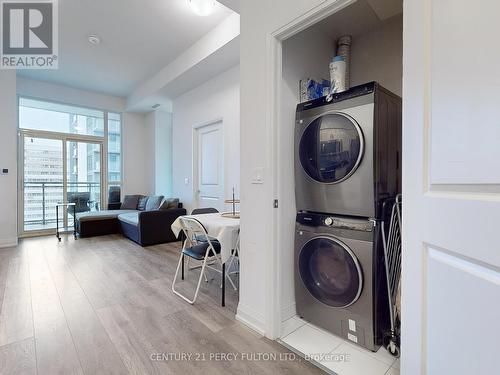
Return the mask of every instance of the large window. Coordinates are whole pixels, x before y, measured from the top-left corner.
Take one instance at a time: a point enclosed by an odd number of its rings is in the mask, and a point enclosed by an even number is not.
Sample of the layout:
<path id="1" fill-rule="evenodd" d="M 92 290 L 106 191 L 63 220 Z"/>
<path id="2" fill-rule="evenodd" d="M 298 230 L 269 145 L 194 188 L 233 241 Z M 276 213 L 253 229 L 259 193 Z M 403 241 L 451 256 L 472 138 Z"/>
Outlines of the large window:
<path id="1" fill-rule="evenodd" d="M 121 115 L 116 113 L 109 113 L 108 116 L 108 179 L 109 183 L 114 185 L 121 184 L 122 177 L 121 176 L 122 172 L 121 171 Z"/>
<path id="2" fill-rule="evenodd" d="M 19 98 L 19 128 L 26 129 L 53 132 L 74 134 L 96 136 L 104 137 L 104 112 L 102 111 L 41 101 L 32 99 Z"/>
<path id="3" fill-rule="evenodd" d="M 54 228 L 56 224 L 55 205 L 60 202 L 76 203 L 76 213 L 101 209 L 102 205 L 106 202 L 108 186 L 122 186 L 121 145 L 121 114 L 53 103 L 33 99 L 19 98 L 20 149 L 22 150 L 20 164 L 22 168 L 20 172 L 23 183 L 22 189 L 24 193 L 20 195 L 22 210 L 21 215 L 23 232 L 38 231 Z M 71 225 L 74 215 L 72 210 L 64 210 L 59 219 L 62 226 Z M 102 152 L 107 144 L 107 154 Z M 107 166 L 107 174 L 104 174 L 104 166 Z"/>

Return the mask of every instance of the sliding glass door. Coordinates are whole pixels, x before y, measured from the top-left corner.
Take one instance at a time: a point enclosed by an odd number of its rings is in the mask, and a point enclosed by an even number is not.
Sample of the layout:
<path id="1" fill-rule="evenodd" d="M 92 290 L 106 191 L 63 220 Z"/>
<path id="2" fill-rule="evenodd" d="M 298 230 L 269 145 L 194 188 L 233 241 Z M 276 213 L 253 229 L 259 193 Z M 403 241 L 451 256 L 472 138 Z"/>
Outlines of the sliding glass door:
<path id="1" fill-rule="evenodd" d="M 75 203 L 77 215 L 86 212 L 99 210 L 102 202 L 103 178 L 102 168 L 103 162 L 103 141 L 59 134 L 41 134 L 35 131 L 23 131 L 20 138 L 21 142 L 22 158 L 21 187 L 23 191 L 20 210 L 21 215 L 20 222 L 22 234 L 38 234 L 51 231 L 56 227 L 56 211 L 55 207 L 57 203 Z M 64 210 L 59 219 L 59 227 L 73 226 L 73 210 Z"/>
<path id="2" fill-rule="evenodd" d="M 22 183 L 23 195 L 22 193 L 23 202 L 22 219 L 23 232 L 42 231 L 56 227 L 56 215 L 55 208 L 56 204 L 64 200 L 63 177 L 63 166 L 64 162 L 63 157 L 63 143 L 61 140 L 28 136 L 23 136 L 23 168 L 24 177 Z"/>

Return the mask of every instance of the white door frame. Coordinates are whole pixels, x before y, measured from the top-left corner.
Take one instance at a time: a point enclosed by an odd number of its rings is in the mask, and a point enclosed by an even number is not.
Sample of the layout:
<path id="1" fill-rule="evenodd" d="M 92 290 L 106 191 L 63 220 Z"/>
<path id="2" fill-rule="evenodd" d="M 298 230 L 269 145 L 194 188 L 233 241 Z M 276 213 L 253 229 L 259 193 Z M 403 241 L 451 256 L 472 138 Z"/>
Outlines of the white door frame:
<path id="1" fill-rule="evenodd" d="M 287 39 L 357 1 L 355 0 L 326 1 L 318 6 L 268 35 L 267 51 L 268 83 L 265 89 L 269 105 L 266 109 L 266 127 L 268 131 L 266 135 L 267 145 L 271 159 L 270 168 L 271 183 L 274 198 L 279 199 L 281 189 L 290 188 L 290 186 L 283 187 L 277 176 L 282 164 L 279 158 L 280 151 L 283 147 L 278 132 L 281 125 L 281 98 L 282 68 L 282 43 Z M 272 224 L 268 231 L 273 250 L 270 254 L 265 272 L 267 289 L 266 296 L 266 336 L 272 339 L 278 338 L 280 334 L 282 301 L 281 297 L 283 288 L 281 281 L 282 272 L 280 258 L 286 251 L 280 241 L 280 234 L 283 229 L 282 220 L 284 213 L 279 203 L 278 208 L 271 211 L 272 219 Z"/>
<path id="2" fill-rule="evenodd" d="M 220 129 L 221 133 L 222 149 L 222 157 L 223 161 L 222 165 L 223 167 L 222 171 L 223 189 L 225 194 L 226 189 L 225 170 L 226 167 L 224 157 L 225 157 L 224 124 L 222 117 L 213 120 L 198 124 L 193 125 L 192 136 L 192 158 L 192 169 L 193 173 L 192 177 L 193 187 L 192 191 L 193 197 L 193 201 L 199 208 L 199 195 L 198 191 L 199 183 L 199 144 L 198 140 L 199 134 L 199 130 L 202 128 L 218 124 L 220 123 L 221 127 Z"/>

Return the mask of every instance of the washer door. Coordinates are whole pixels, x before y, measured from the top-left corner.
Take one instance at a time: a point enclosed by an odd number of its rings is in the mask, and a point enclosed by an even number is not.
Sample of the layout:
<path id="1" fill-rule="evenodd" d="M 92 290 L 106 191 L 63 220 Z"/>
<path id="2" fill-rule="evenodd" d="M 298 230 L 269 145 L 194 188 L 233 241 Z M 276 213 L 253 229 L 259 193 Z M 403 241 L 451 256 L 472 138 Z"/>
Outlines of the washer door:
<path id="1" fill-rule="evenodd" d="M 314 297 L 326 305 L 334 307 L 346 307 L 354 303 L 359 297 L 361 293 L 363 280 L 362 277 L 362 271 L 358 261 L 353 252 L 342 242 L 332 237 L 317 237 L 308 241 L 302 248 L 299 255 L 299 270 L 301 278 L 305 286 Z"/>
<path id="2" fill-rule="evenodd" d="M 305 172 L 313 179 L 318 182 L 332 184 L 341 182 L 349 177 L 355 172 L 361 161 L 363 153 L 364 143 L 363 135 L 360 127 L 352 117 L 342 113 L 331 113 L 319 117 L 310 123 L 304 131 L 300 140 L 299 149 L 299 155 L 301 164 Z"/>

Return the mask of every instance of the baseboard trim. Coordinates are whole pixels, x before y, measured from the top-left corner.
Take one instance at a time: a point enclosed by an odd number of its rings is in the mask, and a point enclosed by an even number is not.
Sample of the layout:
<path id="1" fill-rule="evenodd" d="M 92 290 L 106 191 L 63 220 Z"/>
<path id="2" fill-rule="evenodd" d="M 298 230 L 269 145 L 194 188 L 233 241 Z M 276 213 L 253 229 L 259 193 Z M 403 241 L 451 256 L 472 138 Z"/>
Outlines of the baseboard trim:
<path id="1" fill-rule="evenodd" d="M 0 239 L 0 248 L 4 248 L 15 247 L 18 245 L 18 239 L 19 238 L 15 237 L 14 238 Z"/>
<path id="2" fill-rule="evenodd" d="M 237 313 L 235 318 L 240 322 L 250 328 L 265 337 L 265 326 L 264 319 L 254 312 L 252 312 L 252 309 L 247 306 L 243 306 L 239 304 L 237 309 Z"/>

